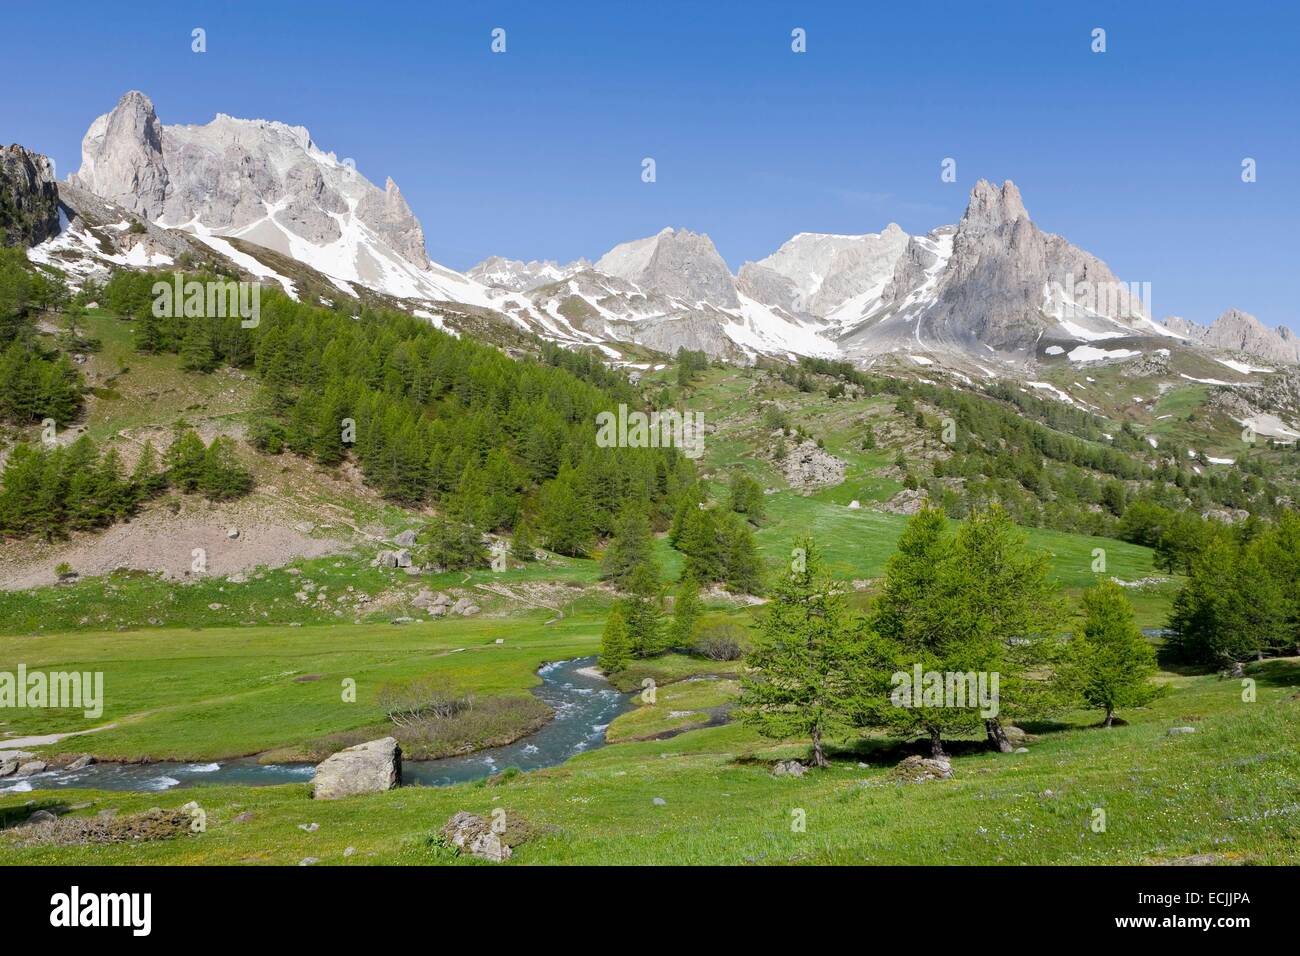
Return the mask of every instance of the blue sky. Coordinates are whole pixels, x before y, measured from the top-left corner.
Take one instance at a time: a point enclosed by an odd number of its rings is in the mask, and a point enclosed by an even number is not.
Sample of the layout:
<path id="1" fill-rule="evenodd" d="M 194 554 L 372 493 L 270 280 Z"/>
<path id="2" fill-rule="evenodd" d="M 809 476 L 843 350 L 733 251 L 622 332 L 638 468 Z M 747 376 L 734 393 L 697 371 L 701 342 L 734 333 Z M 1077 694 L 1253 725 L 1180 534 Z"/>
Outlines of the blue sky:
<path id="1" fill-rule="evenodd" d="M 164 123 L 202 123 L 218 112 L 304 124 L 320 147 L 357 160 L 358 169 L 378 184 L 391 174 L 423 223 L 431 257 L 461 270 L 489 255 L 569 260 L 672 225 L 709 233 L 731 266 L 767 255 L 795 232 L 876 232 L 892 219 L 912 233 L 957 220 L 975 179 L 1015 180 L 1035 222 L 1101 257 L 1124 280 L 1152 283 L 1155 311 L 1206 322 L 1231 305 L 1300 331 L 1300 281 L 1293 234 L 1300 205 L 1300 69 L 1294 51 L 1300 16 L 1294 4 L 1114 3 L 675 3 L 202 2 L 8 4 L 0 142 L 20 142 L 55 157 L 61 177 L 76 167 L 85 127 L 130 88 L 146 91 Z M 957 183 L 939 181 L 943 158 L 957 159 Z M 207 53 L 190 52 L 193 27 L 207 30 Z M 1258 182 L 1241 182 L 1242 158 L 1257 160 Z M 489 51 L 494 27 L 506 29 L 507 53 Z M 1107 30 L 1104 55 L 1089 50 L 1094 26 Z M 807 30 L 807 53 L 789 49 L 794 27 Z M 656 159 L 657 182 L 641 182 L 642 158 Z"/>

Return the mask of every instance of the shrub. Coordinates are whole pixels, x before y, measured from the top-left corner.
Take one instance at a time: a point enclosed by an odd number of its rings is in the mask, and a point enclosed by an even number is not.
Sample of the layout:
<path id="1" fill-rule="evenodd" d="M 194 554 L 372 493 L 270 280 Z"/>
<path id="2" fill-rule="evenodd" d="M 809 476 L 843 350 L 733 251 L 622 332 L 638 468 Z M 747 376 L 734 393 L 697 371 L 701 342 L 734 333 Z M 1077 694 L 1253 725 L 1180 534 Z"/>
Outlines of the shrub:
<path id="1" fill-rule="evenodd" d="M 697 629 L 691 650 L 693 654 L 715 661 L 734 661 L 744 656 L 746 643 L 746 633 L 743 627 L 731 622 L 717 622 L 703 625 Z"/>

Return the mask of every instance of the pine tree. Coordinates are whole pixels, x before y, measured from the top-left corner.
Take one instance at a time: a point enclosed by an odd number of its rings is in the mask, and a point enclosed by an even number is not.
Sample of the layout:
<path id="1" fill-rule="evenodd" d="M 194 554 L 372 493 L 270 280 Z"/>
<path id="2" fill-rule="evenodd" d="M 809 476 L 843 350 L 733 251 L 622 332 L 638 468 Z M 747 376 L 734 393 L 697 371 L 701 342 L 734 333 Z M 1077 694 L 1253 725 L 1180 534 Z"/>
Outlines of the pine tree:
<path id="1" fill-rule="evenodd" d="M 693 505 L 684 514 L 676 546 L 685 556 L 681 574 L 682 578 L 693 577 L 703 585 L 723 581 L 725 577 L 723 543 L 714 511 Z"/>
<path id="2" fill-rule="evenodd" d="M 1049 555 L 1029 551 L 1026 537 L 1000 505 L 973 513 L 955 534 L 952 552 L 941 569 L 940 598 L 935 605 L 939 638 L 954 671 L 999 674 L 999 716 L 984 719 L 988 740 L 1005 753 L 1012 749 L 1000 724 L 1001 714 L 1013 719 L 1038 716 L 1060 705 L 1050 682 L 1036 677 L 1054 650 L 1046 637 L 1063 613 L 1054 583 L 1049 579 Z"/>
<path id="3" fill-rule="evenodd" d="M 144 445 L 132 473 L 131 482 L 137 500 L 143 501 L 155 497 L 166 485 L 166 476 L 161 473 L 158 462 L 158 457 L 152 442 L 147 440 Z"/>
<path id="4" fill-rule="evenodd" d="M 731 511 L 744 515 L 749 521 L 756 525 L 761 524 L 765 516 L 765 502 L 762 486 L 754 479 L 742 473 L 737 473 L 731 480 L 729 487 L 729 497 L 728 506 Z"/>
<path id="5" fill-rule="evenodd" d="M 720 530 L 724 581 L 729 589 L 737 593 L 758 594 L 762 591 L 763 568 L 758 556 L 753 534 L 745 520 L 731 512 L 722 517 Z"/>
<path id="6" fill-rule="evenodd" d="M 669 632 L 669 643 L 673 649 L 684 651 L 691 647 L 695 626 L 703 611 L 699 584 L 693 578 L 687 577 L 678 587 L 674 603 L 672 620 Z"/>
<path id="7" fill-rule="evenodd" d="M 638 659 L 656 656 L 668 651 L 668 634 L 662 618 L 660 587 L 656 572 L 647 565 L 640 565 L 634 570 L 628 583 L 629 597 L 623 599 L 624 614 L 633 653 Z"/>
<path id="8" fill-rule="evenodd" d="M 541 531 L 546 547 L 558 553 L 571 556 L 580 556 L 587 553 L 595 534 L 594 524 L 590 510 L 574 489 L 572 471 L 562 468 L 557 477 L 543 486 L 539 496 L 540 521 Z"/>
<path id="9" fill-rule="evenodd" d="M 203 455 L 201 471 L 196 489 L 210 500 L 226 500 L 240 497 L 250 491 L 254 484 L 253 476 L 241 466 L 235 453 L 234 440 L 228 436 L 223 435 L 215 437 Z"/>
<path id="10" fill-rule="evenodd" d="M 1082 598 L 1083 626 L 1070 643 L 1061 675 L 1062 682 L 1091 706 L 1104 709 L 1104 726 L 1110 728 L 1117 708 L 1143 706 L 1159 694 L 1159 689 L 1148 681 L 1157 672 L 1155 653 L 1135 623 L 1132 606 L 1121 588 L 1112 581 L 1103 581 L 1084 592 Z"/>
<path id="11" fill-rule="evenodd" d="M 831 579 L 812 540 L 801 543 L 805 556 L 790 573 L 776 576 L 741 683 L 741 693 L 736 713 L 741 721 L 768 738 L 806 737 L 811 740 L 813 761 L 818 768 L 830 765 L 825 755 L 826 738 L 849 732 L 857 724 L 861 708 L 860 696 L 869 658 L 869 643 L 862 622 L 850 616 L 843 588 Z"/>
<path id="12" fill-rule="evenodd" d="M 216 367 L 216 355 L 213 346 L 211 331 L 208 320 L 201 318 L 191 318 L 186 321 L 180 349 L 181 364 L 183 369 L 190 371 L 208 372 Z"/>
<path id="13" fill-rule="evenodd" d="M 519 518 L 515 525 L 511 539 L 511 554 L 517 560 L 523 562 L 531 562 L 535 560 L 535 553 L 534 534 L 531 520 L 526 515 Z"/>
<path id="14" fill-rule="evenodd" d="M 164 454 L 164 461 L 169 483 L 185 492 L 193 492 L 198 488 L 204 468 L 205 447 L 201 438 L 191 429 L 185 428 L 179 432 Z"/>
<path id="15" fill-rule="evenodd" d="M 621 601 L 615 603 L 611 609 L 602 632 L 598 665 L 606 674 L 613 674 L 626 668 L 631 661 L 631 643 Z"/>
<path id="16" fill-rule="evenodd" d="M 646 514 L 647 506 L 646 502 L 636 502 L 625 508 L 618 521 L 615 533 L 604 553 L 601 566 L 601 577 L 612 582 L 619 590 L 628 590 L 635 574 L 642 568 L 647 568 L 657 581 L 659 570 L 653 551 L 653 539 L 649 522 Z"/>

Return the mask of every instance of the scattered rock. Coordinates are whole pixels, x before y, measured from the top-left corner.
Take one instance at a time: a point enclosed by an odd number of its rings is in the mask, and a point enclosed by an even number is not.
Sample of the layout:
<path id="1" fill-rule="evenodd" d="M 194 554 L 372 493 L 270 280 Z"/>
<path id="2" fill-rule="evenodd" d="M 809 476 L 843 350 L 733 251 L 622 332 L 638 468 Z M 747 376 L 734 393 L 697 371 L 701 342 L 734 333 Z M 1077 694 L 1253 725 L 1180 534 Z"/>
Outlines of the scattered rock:
<path id="1" fill-rule="evenodd" d="M 1225 859 L 1221 854 L 1204 853 L 1164 860 L 1156 861 L 1155 865 L 1164 866 L 1210 866 L 1222 864 Z"/>
<path id="2" fill-rule="evenodd" d="M 801 777 L 806 773 L 808 768 L 798 761 L 793 759 L 779 762 L 772 768 L 772 774 L 777 777 L 792 776 L 797 778 Z"/>
<path id="3" fill-rule="evenodd" d="M 1168 733 L 1170 735 L 1187 734 L 1191 734 L 1196 732 L 1196 728 L 1189 726 L 1181 726 L 1177 727 L 1173 727 L 1169 728 Z"/>
<path id="4" fill-rule="evenodd" d="M 38 760 L 34 760 L 22 764 L 18 766 L 15 775 L 19 777 L 28 776 L 45 772 L 48 766 L 46 762 Z"/>
<path id="5" fill-rule="evenodd" d="M 226 606 L 220 603 L 214 602 L 208 604 L 208 609 L 212 611 L 218 611 L 224 608 Z"/>
<path id="6" fill-rule="evenodd" d="M 47 810 L 41 809 L 31 814 L 24 823 L 24 825 L 34 825 L 49 822 L 57 821 L 58 817 L 53 813 Z"/>
<path id="7" fill-rule="evenodd" d="M 462 597 L 453 604 L 450 609 L 451 613 L 466 616 L 470 616 L 479 612 L 480 608 L 469 599 Z"/>
<path id="8" fill-rule="evenodd" d="M 857 510 L 861 508 L 860 500 L 854 499 L 849 503 L 848 508 L 853 510 Z"/>
<path id="9" fill-rule="evenodd" d="M 309 866 L 319 862 L 319 858 L 308 857 L 301 860 L 298 865 L 301 866 Z"/>
<path id="10" fill-rule="evenodd" d="M 897 765 L 892 772 L 893 776 L 903 782 L 916 783 L 929 781 L 950 779 L 954 773 L 948 760 L 940 758 L 930 758 L 914 755 L 906 758 Z"/>
<path id="11" fill-rule="evenodd" d="M 406 624 L 414 622 L 415 618 L 408 616 L 400 616 L 392 619 L 391 623 L 398 625 Z"/>
<path id="12" fill-rule="evenodd" d="M 73 771 L 81 770 L 95 763 L 96 761 L 93 755 L 86 754 L 79 757 L 67 766 L 66 770 Z"/>
<path id="13" fill-rule="evenodd" d="M 394 567 L 406 568 L 412 566 L 412 554 L 410 550 L 404 548 L 392 553 L 395 563 Z"/>
<path id="14" fill-rule="evenodd" d="M 464 811 L 459 811 L 451 817 L 440 832 L 447 844 L 464 853 L 494 862 L 503 862 L 512 856 L 512 848 L 502 841 L 500 835 L 494 832 L 491 825 L 480 816 Z"/>
<path id="15" fill-rule="evenodd" d="M 658 797 L 654 797 L 652 801 L 653 805 L 658 806 L 665 806 L 667 802 L 664 798 Z"/>
<path id="16" fill-rule="evenodd" d="M 304 521 L 302 522 L 298 522 L 294 527 L 297 532 L 304 534 L 311 534 L 315 529 L 315 525 L 311 522 Z"/>
<path id="17" fill-rule="evenodd" d="M 313 797 L 317 799 L 335 799 L 363 793 L 385 791 L 399 786 L 401 781 L 401 750 L 394 738 L 390 736 L 344 749 L 332 755 L 318 765 L 313 782 Z"/>
<path id="18" fill-rule="evenodd" d="M 417 536 L 416 531 L 407 529 L 401 532 L 393 539 L 394 543 L 400 547 L 405 548 L 409 548 L 415 545 Z"/>
<path id="19" fill-rule="evenodd" d="M 246 811 L 239 814 L 232 819 L 234 823 L 245 823 L 254 819 L 256 815 L 253 811 Z"/>
<path id="20" fill-rule="evenodd" d="M 304 832 L 313 833 L 319 830 L 319 824 L 315 822 L 305 824 L 299 824 L 298 828 Z"/>
<path id="21" fill-rule="evenodd" d="M 806 440 L 786 453 L 786 457 L 777 464 L 791 486 L 802 491 L 811 491 L 825 486 L 840 484 L 844 479 L 846 463 L 827 452 L 811 440 Z"/>
<path id="22" fill-rule="evenodd" d="M 1012 752 L 1017 753 L 1027 753 L 1029 752 L 1028 748 L 1024 747 L 1019 747 Z"/>
<path id="23" fill-rule="evenodd" d="M 428 612 L 431 616 L 438 617 L 445 616 L 448 612 L 447 606 L 443 605 L 436 605 L 428 608 Z"/>
<path id="24" fill-rule="evenodd" d="M 343 856 L 346 857 L 351 857 L 355 852 L 355 847 L 350 846 L 344 849 Z"/>
<path id="25" fill-rule="evenodd" d="M 227 539 L 237 539 L 240 535 L 240 531 L 236 528 L 230 528 L 227 532 Z"/>
<path id="26" fill-rule="evenodd" d="M 924 489 L 903 489 L 887 501 L 879 505 L 879 509 L 889 513 L 905 515 L 914 515 L 919 512 L 929 499 Z"/>
<path id="27" fill-rule="evenodd" d="M 15 773 L 19 766 L 19 761 L 15 758 L 7 758 L 0 761 L 0 778 L 6 777 Z"/>

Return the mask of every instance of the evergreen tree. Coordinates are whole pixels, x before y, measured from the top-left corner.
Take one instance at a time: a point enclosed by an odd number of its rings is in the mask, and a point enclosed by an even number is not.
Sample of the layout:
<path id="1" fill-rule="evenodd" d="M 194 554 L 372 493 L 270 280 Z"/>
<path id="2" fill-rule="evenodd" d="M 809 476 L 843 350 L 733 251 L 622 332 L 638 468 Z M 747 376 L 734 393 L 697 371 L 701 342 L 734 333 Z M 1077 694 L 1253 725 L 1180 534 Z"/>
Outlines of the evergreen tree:
<path id="1" fill-rule="evenodd" d="M 625 620 L 633 654 L 640 659 L 656 656 L 668 650 L 668 634 L 663 622 L 660 601 L 660 588 L 656 572 L 647 565 L 640 565 L 633 572 L 628 583 L 629 597 L 622 599 Z"/>
<path id="2" fill-rule="evenodd" d="M 228 436 L 223 435 L 215 437 L 204 453 L 197 488 L 203 495 L 211 500 L 224 500 L 240 497 L 250 491 L 254 484 L 253 476 L 241 466 L 235 453 L 234 440 Z"/>
<path id="3" fill-rule="evenodd" d="M 575 490 L 571 470 L 562 469 L 557 477 L 543 486 L 539 496 L 540 528 L 543 539 L 547 548 L 558 553 L 571 556 L 580 556 L 586 554 L 595 535 L 594 522 L 589 508 Z"/>
<path id="4" fill-rule="evenodd" d="M 184 428 L 179 430 L 172 443 L 164 454 L 164 461 L 168 479 L 172 485 L 184 492 L 192 492 L 198 489 L 204 470 L 204 460 L 206 449 L 200 436 L 190 428 Z"/>
<path id="5" fill-rule="evenodd" d="M 730 481 L 728 507 L 733 512 L 744 515 L 748 520 L 756 525 L 761 524 L 765 516 L 765 502 L 762 486 L 754 479 L 742 473 L 736 473 Z"/>
<path id="6" fill-rule="evenodd" d="M 1159 694 L 1159 689 L 1148 681 L 1157 672 L 1155 653 L 1135 623 L 1132 607 L 1122 588 L 1108 579 L 1085 591 L 1082 598 L 1083 626 L 1070 643 L 1061 675 L 1063 684 L 1075 692 L 1090 706 L 1101 708 L 1105 714 L 1103 726 L 1110 728 L 1117 708 L 1143 706 Z"/>
<path id="7" fill-rule="evenodd" d="M 694 629 L 703 611 L 699 584 L 693 578 L 687 577 L 677 589 L 673 610 L 673 616 L 669 632 L 669 643 L 673 649 L 685 651 L 691 647 Z"/>
<path id="8" fill-rule="evenodd" d="M 722 518 L 720 531 L 724 581 L 729 589 L 737 593 L 758 594 L 762 592 L 763 568 L 758 556 L 754 536 L 746 521 L 730 512 Z"/>
<path id="9" fill-rule="evenodd" d="M 684 512 L 676 547 L 684 556 L 681 578 L 692 577 L 703 585 L 723 581 L 725 577 L 723 542 L 719 532 L 717 519 L 713 510 L 692 505 Z"/>
<path id="10" fill-rule="evenodd" d="M 534 534 L 531 521 L 527 516 L 523 516 L 516 522 L 511 539 L 511 554 L 518 561 L 527 563 L 535 560 L 535 553 Z"/>
<path id="11" fill-rule="evenodd" d="M 619 590 L 628 590 L 635 574 L 642 568 L 647 568 L 657 581 L 659 570 L 653 551 L 653 539 L 646 511 L 646 502 L 637 502 L 626 507 L 619 519 L 615 534 L 606 549 L 601 563 L 601 577 L 612 582 Z"/>
<path id="12" fill-rule="evenodd" d="M 615 674 L 628 666 L 632 660 L 631 643 L 621 601 L 615 603 L 611 609 L 602 632 L 598 665 L 606 674 Z"/>
<path id="13" fill-rule="evenodd" d="M 487 566 L 490 557 L 482 541 L 482 534 L 478 528 L 463 520 L 442 516 L 434 516 L 426 522 L 417 538 L 422 564 L 444 570 L 465 570 Z"/>
<path id="14" fill-rule="evenodd" d="M 741 684 L 737 713 L 741 721 L 768 738 L 802 737 L 811 739 L 813 763 L 819 767 L 829 766 L 825 754 L 826 738 L 849 732 L 859 721 L 861 688 L 869 659 L 869 640 L 860 621 L 850 616 L 843 588 L 831 579 L 812 540 L 805 540 L 802 545 L 806 556 L 790 573 L 777 576 L 771 587 L 771 599 L 765 609 Z"/>

